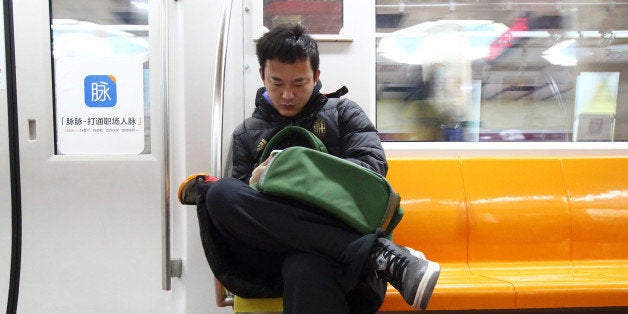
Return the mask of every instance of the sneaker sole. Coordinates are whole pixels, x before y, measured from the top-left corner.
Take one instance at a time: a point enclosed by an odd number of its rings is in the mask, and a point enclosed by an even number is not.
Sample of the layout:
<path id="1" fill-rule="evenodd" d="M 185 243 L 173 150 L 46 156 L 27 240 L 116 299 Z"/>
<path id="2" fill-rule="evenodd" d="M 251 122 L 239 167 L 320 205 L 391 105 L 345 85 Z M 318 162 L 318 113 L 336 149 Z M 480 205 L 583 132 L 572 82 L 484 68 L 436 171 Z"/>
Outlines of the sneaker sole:
<path id="1" fill-rule="evenodd" d="M 431 296 L 438 280 L 440 273 L 440 266 L 437 262 L 428 261 L 428 265 L 421 281 L 418 287 L 412 307 L 418 309 L 425 310 L 429 302 Z"/>
<path id="2" fill-rule="evenodd" d="M 195 181 L 198 175 L 208 175 L 204 173 L 198 173 L 189 176 L 181 183 L 178 189 L 178 199 L 181 204 L 186 205 L 195 205 L 192 203 L 188 202 L 184 202 L 183 197 L 183 196 L 187 191 L 185 188 L 188 184 L 191 181 Z"/>

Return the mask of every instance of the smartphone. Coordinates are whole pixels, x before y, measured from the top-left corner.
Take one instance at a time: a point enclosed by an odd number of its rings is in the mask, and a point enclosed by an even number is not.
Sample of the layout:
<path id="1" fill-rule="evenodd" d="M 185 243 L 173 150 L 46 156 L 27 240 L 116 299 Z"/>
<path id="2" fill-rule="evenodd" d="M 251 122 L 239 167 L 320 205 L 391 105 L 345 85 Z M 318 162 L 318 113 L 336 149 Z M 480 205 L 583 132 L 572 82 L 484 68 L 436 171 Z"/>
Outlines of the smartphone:
<path id="1" fill-rule="evenodd" d="M 283 150 L 275 150 L 271 151 L 271 152 L 269 156 L 269 158 L 273 158 L 276 155 L 282 151 Z"/>

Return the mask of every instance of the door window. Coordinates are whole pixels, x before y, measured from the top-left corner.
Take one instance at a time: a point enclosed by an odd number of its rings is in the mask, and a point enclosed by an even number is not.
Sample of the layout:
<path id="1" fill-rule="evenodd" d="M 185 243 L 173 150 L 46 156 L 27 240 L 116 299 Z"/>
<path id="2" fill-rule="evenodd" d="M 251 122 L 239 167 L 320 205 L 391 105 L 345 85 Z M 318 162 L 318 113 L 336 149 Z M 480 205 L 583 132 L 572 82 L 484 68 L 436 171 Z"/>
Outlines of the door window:
<path id="1" fill-rule="evenodd" d="M 52 0 L 52 53 L 54 59 L 56 154 L 150 154 L 150 116 L 149 89 L 148 0 L 113 1 L 89 0 L 79 2 L 73 1 Z"/>

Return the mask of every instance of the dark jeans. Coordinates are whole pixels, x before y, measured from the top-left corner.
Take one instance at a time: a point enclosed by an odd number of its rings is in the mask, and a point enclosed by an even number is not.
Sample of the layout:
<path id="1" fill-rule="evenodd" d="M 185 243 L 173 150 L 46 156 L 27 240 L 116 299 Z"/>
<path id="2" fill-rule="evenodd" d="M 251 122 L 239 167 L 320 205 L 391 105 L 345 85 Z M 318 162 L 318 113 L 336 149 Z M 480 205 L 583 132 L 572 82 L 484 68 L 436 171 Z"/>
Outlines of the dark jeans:
<path id="1" fill-rule="evenodd" d="M 284 313 L 344 313 L 357 312 L 348 297 L 361 280 L 367 261 L 369 251 L 376 238 L 374 234 L 362 236 L 337 219 L 319 210 L 297 202 L 267 195 L 257 192 L 241 181 L 233 178 L 225 178 L 213 183 L 206 196 L 206 204 L 213 227 L 229 249 L 239 269 L 246 275 L 266 276 L 269 281 L 280 278 L 283 285 Z"/>

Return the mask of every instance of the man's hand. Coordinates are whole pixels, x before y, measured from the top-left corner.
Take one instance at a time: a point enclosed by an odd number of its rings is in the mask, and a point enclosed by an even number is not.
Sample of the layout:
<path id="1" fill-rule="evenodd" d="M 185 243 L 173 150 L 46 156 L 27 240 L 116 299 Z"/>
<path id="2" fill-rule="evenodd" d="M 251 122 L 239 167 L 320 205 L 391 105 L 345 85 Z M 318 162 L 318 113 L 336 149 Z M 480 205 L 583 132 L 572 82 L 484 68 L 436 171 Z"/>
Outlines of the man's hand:
<path id="1" fill-rule="evenodd" d="M 274 156 L 272 156 L 268 158 L 257 167 L 253 170 L 251 177 L 249 180 L 249 184 L 252 184 L 258 182 L 262 174 L 266 168 L 269 162 L 273 157 Z"/>

